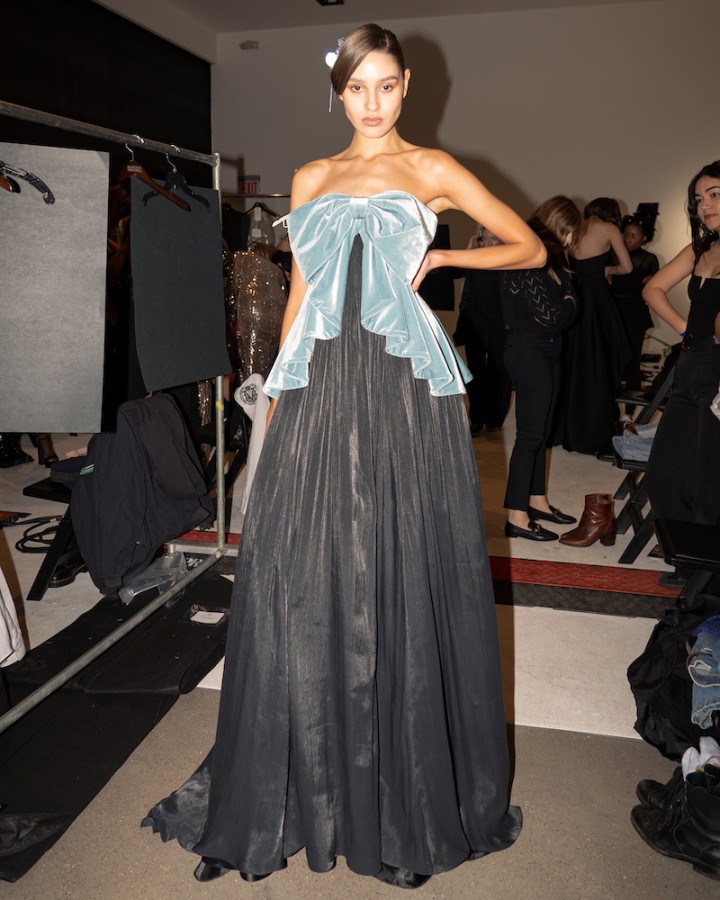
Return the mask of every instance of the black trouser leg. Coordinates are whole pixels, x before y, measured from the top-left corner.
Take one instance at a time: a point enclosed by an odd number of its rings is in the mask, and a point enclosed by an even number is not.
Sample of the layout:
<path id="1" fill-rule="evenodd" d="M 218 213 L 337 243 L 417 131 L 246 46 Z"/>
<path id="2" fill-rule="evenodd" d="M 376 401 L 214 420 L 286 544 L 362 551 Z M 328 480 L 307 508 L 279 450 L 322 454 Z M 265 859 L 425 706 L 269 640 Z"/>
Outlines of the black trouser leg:
<path id="1" fill-rule="evenodd" d="M 546 444 L 554 405 L 557 397 L 560 343 L 559 335 L 552 340 L 547 337 L 512 334 L 507 337 L 505 352 L 505 364 L 516 388 L 516 438 L 510 462 L 504 507 L 511 509 L 527 510 L 529 497 L 546 493 Z"/>

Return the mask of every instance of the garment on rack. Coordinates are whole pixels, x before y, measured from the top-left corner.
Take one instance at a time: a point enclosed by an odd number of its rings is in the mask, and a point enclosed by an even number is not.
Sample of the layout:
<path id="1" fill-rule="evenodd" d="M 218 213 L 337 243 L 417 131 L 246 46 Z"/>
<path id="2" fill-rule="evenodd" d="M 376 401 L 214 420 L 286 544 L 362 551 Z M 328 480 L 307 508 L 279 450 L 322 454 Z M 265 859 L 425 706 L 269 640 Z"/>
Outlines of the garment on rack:
<path id="1" fill-rule="evenodd" d="M 159 195 L 143 205 L 143 199 L 148 192 L 147 184 L 131 178 L 131 256 L 136 345 L 144 383 L 148 391 L 155 391 L 228 373 L 231 369 L 226 350 L 225 308 L 223 295 L 222 250 L 217 192 L 193 186 L 192 190 L 208 201 L 209 207 L 183 194 L 192 209 L 186 212 Z"/>
<path id="2" fill-rule="evenodd" d="M 305 387 L 283 391 L 270 425 L 249 504 L 235 578 L 217 740 L 209 760 L 182 788 L 153 809 L 145 823 L 199 853 L 247 873 L 266 874 L 284 867 L 285 859 L 304 846 L 312 870 L 328 871 L 341 854 L 354 872 L 373 875 L 383 862 L 428 875 L 511 845 L 521 829 L 521 811 L 508 805 L 508 762 L 496 621 L 478 478 L 460 386 L 440 397 L 414 357 L 394 354 L 391 339 L 362 325 L 368 304 L 383 300 L 386 322 L 404 321 L 393 305 L 416 319 L 434 318 L 410 286 L 434 230 L 435 214 L 413 197 L 398 190 L 363 199 L 334 194 L 312 201 L 289 215 L 290 240 L 308 289 L 303 304 L 338 307 L 337 333 L 315 341 Z M 438 334 L 429 325 L 412 333 L 414 349 L 421 335 Z"/>
<path id="3" fill-rule="evenodd" d="M 108 153 L 8 143 L 0 143 L 0 160 L 40 181 L 40 185 L 18 176 L 19 193 L 0 192 L 0 421 L 5 432 L 95 432 L 100 428 L 105 310 L 105 287 L 108 192 Z"/>
<path id="4" fill-rule="evenodd" d="M 247 250 L 248 244 L 248 237 L 250 224 L 248 215 L 240 210 L 236 210 L 230 203 L 223 203 L 222 208 L 222 236 L 231 251 L 236 251 Z"/>
<path id="5" fill-rule="evenodd" d="M 235 399 L 252 422 L 252 427 L 248 451 L 245 478 L 245 484 L 241 504 L 241 513 L 246 513 L 256 470 L 264 442 L 270 402 L 263 390 L 264 379 L 260 374 L 254 374 L 244 381 L 235 392 Z"/>
<path id="6" fill-rule="evenodd" d="M 267 378 L 277 355 L 283 317 L 287 301 L 287 279 L 279 267 L 257 252 L 240 252 L 234 254 L 232 280 L 235 302 L 234 316 L 239 362 L 239 375 L 241 383 L 254 374 L 259 374 L 263 379 Z"/>
<path id="7" fill-rule="evenodd" d="M 249 220 L 248 243 L 248 249 L 254 244 L 258 244 L 273 248 L 275 245 L 275 236 L 273 226 L 273 222 L 277 215 L 273 213 L 262 204 L 256 202 L 247 214 Z"/>

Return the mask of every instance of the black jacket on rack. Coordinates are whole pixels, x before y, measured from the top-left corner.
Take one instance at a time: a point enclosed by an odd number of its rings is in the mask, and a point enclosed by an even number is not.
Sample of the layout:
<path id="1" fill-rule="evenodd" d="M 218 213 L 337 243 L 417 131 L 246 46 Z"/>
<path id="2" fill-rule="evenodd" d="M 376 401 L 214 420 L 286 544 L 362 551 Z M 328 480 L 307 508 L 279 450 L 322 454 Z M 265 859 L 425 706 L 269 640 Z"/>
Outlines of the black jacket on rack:
<path id="1" fill-rule="evenodd" d="M 94 435 L 88 446 L 87 464 L 73 488 L 70 507 L 73 526 L 81 553 L 94 583 L 104 593 L 111 593 L 147 567 L 164 543 L 176 538 L 190 528 L 212 521 L 214 509 L 196 452 L 177 406 L 170 396 L 160 393 L 147 398 L 123 403 L 117 413 L 117 431 Z"/>

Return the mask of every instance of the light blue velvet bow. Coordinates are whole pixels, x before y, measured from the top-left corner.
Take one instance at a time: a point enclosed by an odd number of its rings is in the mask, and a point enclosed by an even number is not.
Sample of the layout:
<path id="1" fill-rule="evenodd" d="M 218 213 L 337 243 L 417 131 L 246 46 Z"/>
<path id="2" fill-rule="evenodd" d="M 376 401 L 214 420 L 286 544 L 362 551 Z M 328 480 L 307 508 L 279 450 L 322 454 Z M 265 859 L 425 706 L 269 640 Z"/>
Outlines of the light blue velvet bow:
<path id="1" fill-rule="evenodd" d="M 415 197 L 403 191 L 387 191 L 368 197 L 354 197 L 343 194 L 328 194 L 300 206 L 286 217 L 292 251 L 307 287 L 306 296 L 264 388 L 270 396 L 277 397 L 282 391 L 307 386 L 308 368 L 316 339 L 329 339 L 340 335 L 349 259 L 354 239 L 358 233 L 363 241 L 361 324 L 369 331 L 386 336 L 386 350 L 389 354 L 411 359 L 414 377 L 428 380 L 431 394 L 438 396 L 465 392 L 463 381 L 470 380 L 471 376 L 435 315 L 411 288 L 411 283 L 420 266 L 437 226 L 436 215 Z"/>

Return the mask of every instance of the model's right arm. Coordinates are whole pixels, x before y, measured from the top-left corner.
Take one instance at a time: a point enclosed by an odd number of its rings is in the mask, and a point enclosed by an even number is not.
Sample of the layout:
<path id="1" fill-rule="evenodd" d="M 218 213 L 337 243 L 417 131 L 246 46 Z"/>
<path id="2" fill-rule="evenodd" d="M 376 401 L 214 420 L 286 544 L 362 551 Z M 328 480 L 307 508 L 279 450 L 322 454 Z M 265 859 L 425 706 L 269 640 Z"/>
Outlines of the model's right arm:
<path id="1" fill-rule="evenodd" d="M 695 258 L 692 245 L 688 245 L 670 262 L 661 268 L 646 284 L 643 290 L 643 298 L 653 311 L 680 334 L 684 334 L 688 323 L 672 305 L 668 298 L 667 293 L 691 274 L 695 264 Z"/>

